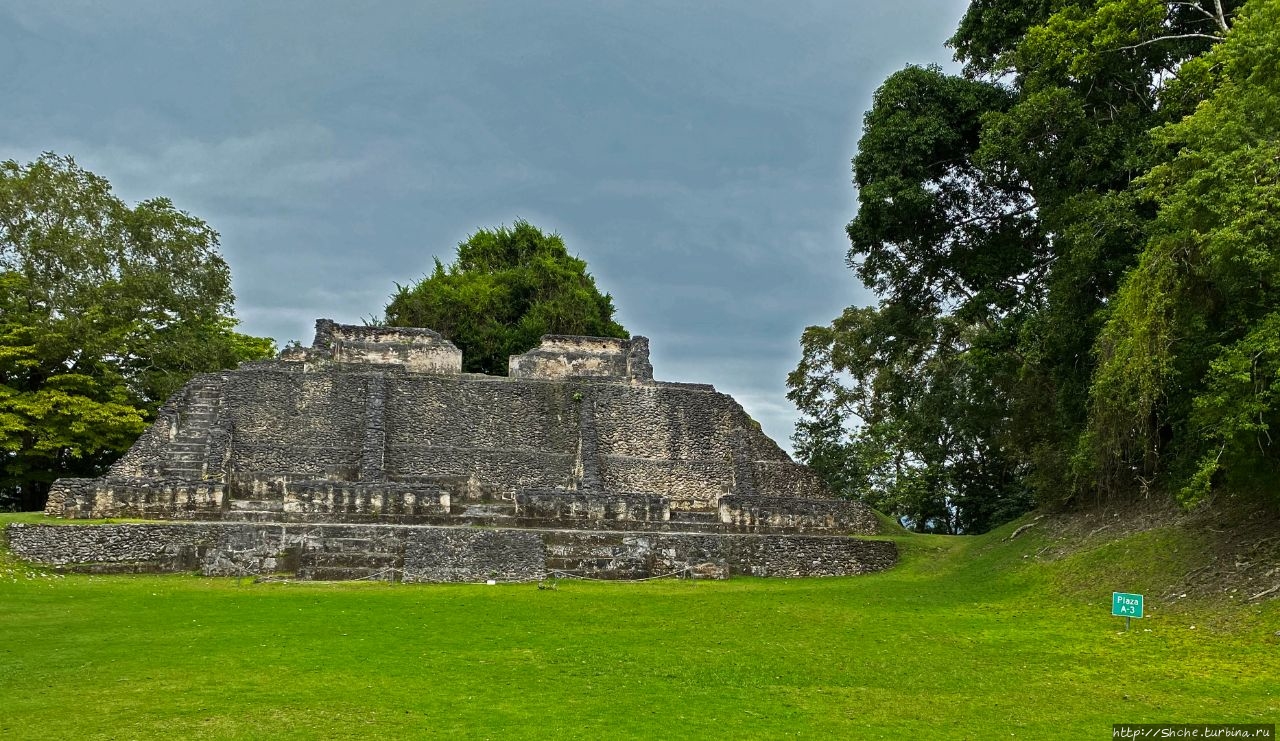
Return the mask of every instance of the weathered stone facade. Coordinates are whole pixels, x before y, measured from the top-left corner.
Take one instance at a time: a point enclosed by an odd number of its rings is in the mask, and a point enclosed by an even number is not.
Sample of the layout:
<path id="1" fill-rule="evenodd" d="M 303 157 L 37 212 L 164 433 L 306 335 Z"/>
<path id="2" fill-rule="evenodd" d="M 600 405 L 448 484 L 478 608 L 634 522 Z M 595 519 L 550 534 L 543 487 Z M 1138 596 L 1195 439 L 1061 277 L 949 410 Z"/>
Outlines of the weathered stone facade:
<path id="1" fill-rule="evenodd" d="M 423 329 L 344 326 L 320 319 L 312 347 L 287 349 L 278 360 L 243 364 L 238 370 L 198 376 L 162 407 L 152 428 L 100 479 L 60 479 L 51 491 L 46 513 L 63 518 L 116 517 L 237 523 L 292 523 L 322 526 L 387 524 L 590 530 L 602 536 L 660 539 L 688 532 L 723 538 L 730 534 L 869 534 L 878 531 L 875 516 L 862 504 L 832 499 L 819 479 L 769 440 L 733 399 L 706 385 L 654 381 L 647 340 L 546 336 L 541 346 L 511 359 L 509 378 L 461 373 L 461 352 L 437 333 Z M 400 558 L 434 553 L 442 560 L 433 568 L 429 556 L 415 556 L 413 574 L 476 575 L 486 557 L 503 564 L 507 547 L 485 550 L 488 535 L 435 535 L 414 534 L 425 543 L 468 541 L 456 559 L 434 546 L 403 550 Z M 765 561 L 752 564 L 724 556 L 744 573 L 778 572 Z M 784 558 L 785 547 L 777 544 L 750 552 L 758 559 Z M 698 553 L 723 553 L 732 539 Z M 516 542 L 527 535 L 510 535 L 491 542 Z"/>
<path id="2" fill-rule="evenodd" d="M 76 571 L 96 573 L 196 571 L 213 576 L 289 574 L 302 578 L 341 579 L 365 578 L 412 582 L 534 581 L 559 575 L 605 578 L 641 578 L 673 574 L 782 576 L 787 577 L 844 575 L 879 571 L 896 563 L 896 546 L 891 542 L 827 535 L 733 534 L 486 528 L 385 525 L 242 523 L 143 523 L 99 525 L 52 525 L 12 524 L 7 531 L 12 551 L 19 557 Z"/>

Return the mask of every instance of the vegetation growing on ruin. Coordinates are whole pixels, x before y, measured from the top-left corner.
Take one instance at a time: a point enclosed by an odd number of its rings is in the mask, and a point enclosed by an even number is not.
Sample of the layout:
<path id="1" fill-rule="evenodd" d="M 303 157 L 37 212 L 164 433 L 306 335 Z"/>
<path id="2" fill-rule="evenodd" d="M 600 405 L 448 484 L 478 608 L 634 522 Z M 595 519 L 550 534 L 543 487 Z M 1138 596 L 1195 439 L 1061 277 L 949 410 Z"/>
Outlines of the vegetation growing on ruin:
<path id="1" fill-rule="evenodd" d="M 1275 527 L 1244 512 L 1233 522 L 1127 512 L 1019 521 L 973 539 L 898 533 L 904 563 L 888 572 L 858 577 L 802 580 L 656 581 L 640 584 L 561 581 L 555 591 L 522 585 L 389 585 L 366 583 L 270 583 L 185 576 L 62 576 L 0 556 L 0 735 L 7 739 L 120 738 L 863 738 L 1105 738 L 1116 722 L 1272 722 L 1280 713 L 1280 600 L 1250 599 L 1263 589 L 1241 573 L 1261 577 L 1277 555 L 1254 548 L 1263 538 L 1227 538 L 1220 531 Z M 1111 590 L 1144 592 L 1149 616 L 1128 631 L 1109 612 Z"/>
<path id="2" fill-rule="evenodd" d="M 397 291 L 385 309 L 385 324 L 390 326 L 429 327 L 439 331 L 462 350 L 464 371 L 506 376 L 509 356 L 521 354 L 537 346 L 543 334 L 558 334 L 629 338 L 628 332 L 615 321 L 611 295 L 599 291 L 585 261 L 570 255 L 560 235 L 546 234 L 525 220 L 517 220 L 511 228 L 481 229 L 458 245 L 456 259 L 447 266 L 436 258 L 432 274 L 411 285 L 397 285 Z"/>

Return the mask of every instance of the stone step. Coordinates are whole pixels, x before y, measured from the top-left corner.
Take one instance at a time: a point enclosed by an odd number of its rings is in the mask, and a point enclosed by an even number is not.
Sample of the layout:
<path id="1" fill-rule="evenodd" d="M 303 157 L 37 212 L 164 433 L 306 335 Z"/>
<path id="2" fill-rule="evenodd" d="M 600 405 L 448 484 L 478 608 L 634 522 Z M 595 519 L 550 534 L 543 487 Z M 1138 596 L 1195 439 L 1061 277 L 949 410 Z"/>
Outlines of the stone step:
<path id="1" fill-rule="evenodd" d="M 712 511 L 671 510 L 670 515 L 670 521 L 674 522 L 697 523 L 719 523 L 719 518 L 718 512 Z"/>
<path id="2" fill-rule="evenodd" d="M 197 466 L 166 465 L 162 468 L 168 476 L 178 478 L 189 479 L 200 479 L 203 475 L 203 467 Z"/>
<path id="3" fill-rule="evenodd" d="M 229 522 L 242 522 L 263 523 L 286 522 L 290 520 L 280 512 L 270 511 L 233 510 L 234 509 L 223 514 L 221 520 Z"/>
<path id="4" fill-rule="evenodd" d="M 238 511 L 277 512 L 283 512 L 283 502 L 280 500 L 248 500 L 236 499 L 230 501 L 230 509 Z"/>
<path id="5" fill-rule="evenodd" d="M 719 532 L 723 530 L 724 526 L 717 521 L 705 522 L 693 522 L 673 520 L 662 524 L 658 529 L 673 532 Z"/>
<path id="6" fill-rule="evenodd" d="M 199 441 L 189 440 L 176 438 L 168 444 L 167 449 L 171 452 L 185 452 L 190 451 L 197 452 L 202 452 L 207 449 L 207 445 L 203 438 Z"/>
<path id="7" fill-rule="evenodd" d="M 178 451 L 170 450 L 165 452 L 165 459 L 171 463 L 198 463 L 203 461 L 207 454 L 207 451 L 199 450 L 182 450 Z"/>
<path id="8" fill-rule="evenodd" d="M 726 532 L 726 526 L 719 524 L 666 522 L 601 521 L 581 519 L 575 521 L 542 519 L 460 517 L 447 515 L 361 514 L 342 512 L 308 512 L 269 510 L 257 511 L 245 509 L 228 511 L 223 519 L 245 522 L 307 523 L 322 524 L 431 524 L 435 525 L 522 528 L 541 530 L 597 530 L 611 532 L 639 531 L 644 532 L 696 532 L 705 533 Z"/>
<path id="9" fill-rule="evenodd" d="M 639 574 L 646 577 L 650 571 L 650 564 L 645 560 L 633 558 L 595 558 L 575 556 L 548 556 L 545 561 L 547 570 L 554 570 L 577 574 L 591 573 L 596 575 L 617 573 L 622 574 Z M 638 578 L 633 576 L 619 576 L 615 578 Z"/>
<path id="10" fill-rule="evenodd" d="M 513 502 L 493 503 L 472 503 L 462 502 L 451 506 L 450 514 L 457 516 L 488 518 L 497 518 L 511 517 L 515 512 L 515 506 Z"/>
<path id="11" fill-rule="evenodd" d="M 389 567 L 394 567 L 398 568 L 403 565 L 403 556 L 397 553 L 360 551 L 344 552 L 317 551 L 306 551 L 301 554 L 299 563 L 301 568 L 332 567 L 382 569 Z"/>
<path id="12" fill-rule="evenodd" d="M 353 554 L 373 552 L 384 552 L 384 549 L 380 548 L 377 540 L 364 537 L 346 538 L 326 538 L 320 549 L 312 552 L 316 553 L 343 554 Z"/>
<path id="13" fill-rule="evenodd" d="M 299 579 L 317 581 L 344 581 L 363 580 L 397 582 L 402 577 L 398 569 L 377 568 L 341 567 L 300 567 L 297 573 Z"/>
<path id="14" fill-rule="evenodd" d="M 548 558 L 547 563 L 548 576 L 555 576 L 552 572 L 560 572 L 572 576 L 583 576 L 593 578 L 648 578 L 654 574 L 646 563 L 630 559 L 619 559 L 615 562 L 596 561 L 592 559 Z"/>

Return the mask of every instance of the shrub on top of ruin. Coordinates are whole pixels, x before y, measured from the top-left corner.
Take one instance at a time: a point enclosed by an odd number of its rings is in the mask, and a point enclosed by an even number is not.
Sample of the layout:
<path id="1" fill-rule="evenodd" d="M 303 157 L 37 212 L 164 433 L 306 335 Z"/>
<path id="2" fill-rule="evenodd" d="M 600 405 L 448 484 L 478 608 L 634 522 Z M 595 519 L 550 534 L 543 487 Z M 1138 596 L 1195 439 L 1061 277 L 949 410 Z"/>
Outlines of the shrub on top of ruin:
<path id="1" fill-rule="evenodd" d="M 599 290 L 584 261 L 569 254 L 560 235 L 545 233 L 522 219 L 509 228 L 481 229 L 459 244 L 455 261 L 447 266 L 436 258 L 432 274 L 409 286 L 399 285 L 384 313 L 386 326 L 425 327 L 439 331 L 463 351 L 463 371 L 506 376 L 509 357 L 535 348 L 543 334 L 558 334 L 629 338 L 628 332 L 613 318 L 615 310 L 611 296 Z"/>

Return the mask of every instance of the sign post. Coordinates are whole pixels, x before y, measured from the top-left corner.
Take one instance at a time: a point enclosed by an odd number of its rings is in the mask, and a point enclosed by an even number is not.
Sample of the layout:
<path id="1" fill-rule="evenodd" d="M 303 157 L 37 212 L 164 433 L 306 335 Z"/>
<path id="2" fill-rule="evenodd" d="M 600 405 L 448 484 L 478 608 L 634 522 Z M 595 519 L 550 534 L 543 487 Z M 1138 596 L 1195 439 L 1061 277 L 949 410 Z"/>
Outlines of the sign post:
<path id="1" fill-rule="evenodd" d="M 1143 618 L 1143 595 L 1113 592 L 1112 615 L 1126 617 L 1126 631 L 1129 630 L 1131 618 Z"/>

